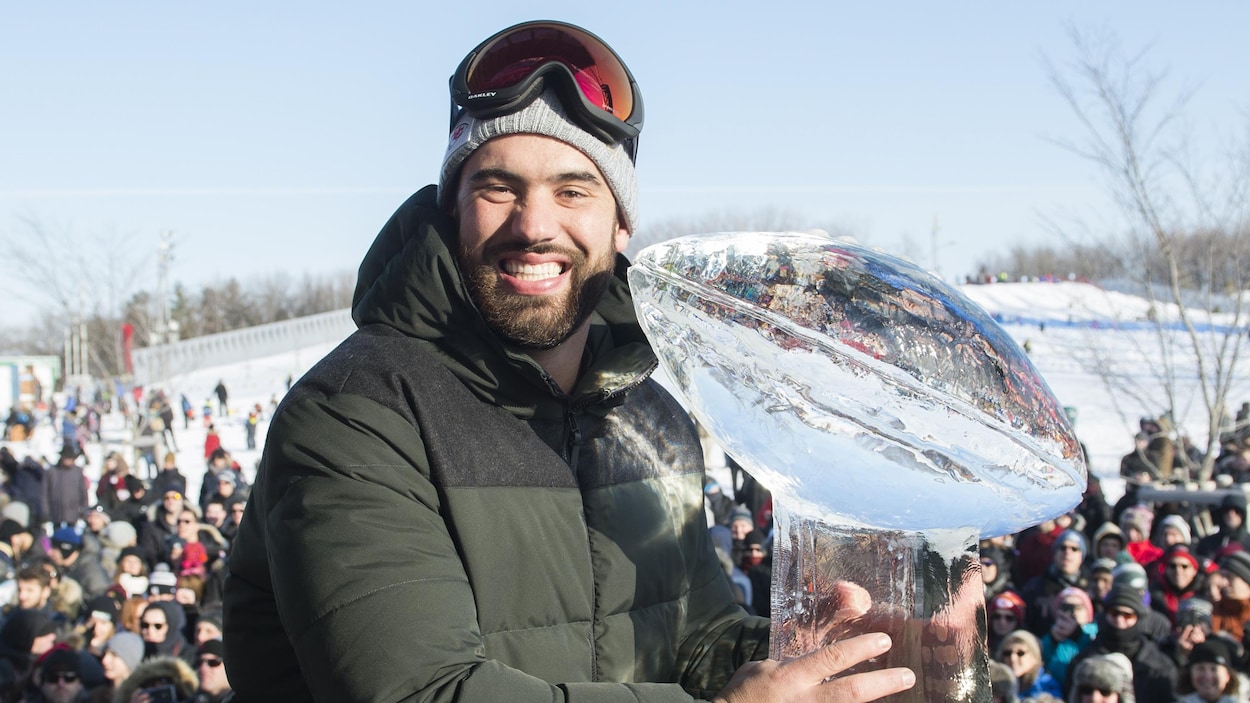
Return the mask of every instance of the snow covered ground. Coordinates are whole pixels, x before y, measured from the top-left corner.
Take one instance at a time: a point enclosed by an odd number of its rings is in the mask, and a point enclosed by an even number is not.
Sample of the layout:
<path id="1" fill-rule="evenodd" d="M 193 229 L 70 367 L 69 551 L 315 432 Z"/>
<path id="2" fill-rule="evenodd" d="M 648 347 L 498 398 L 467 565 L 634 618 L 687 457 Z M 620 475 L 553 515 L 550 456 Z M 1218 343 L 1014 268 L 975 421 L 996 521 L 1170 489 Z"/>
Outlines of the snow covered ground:
<path id="1" fill-rule="evenodd" d="M 1177 370 L 1177 421 L 1197 442 L 1205 439 L 1205 414 L 1198 386 L 1195 361 L 1180 345 L 1163 351 L 1148 321 L 1150 304 L 1141 298 L 1106 292 L 1090 284 L 1064 283 L 1018 283 L 966 286 L 961 290 L 1000 319 L 1005 329 L 1023 345 L 1061 402 L 1077 411 L 1076 428 L 1089 453 L 1092 471 L 1101 476 L 1117 476 L 1120 457 L 1132 449 L 1139 417 L 1157 417 L 1167 406 L 1160 389 L 1160 359 L 1167 355 Z M 288 375 L 298 378 L 335 345 L 325 344 L 220 367 L 202 369 L 169 379 L 174 402 L 184 392 L 199 411 L 220 378 L 228 388 L 232 415 L 214 419 L 224 447 L 231 452 L 251 480 L 261 452 L 246 449 L 244 424 L 248 408 L 259 403 L 266 412 L 258 428 L 258 445 L 262 447 L 272 403 L 282 397 Z M 203 473 L 205 428 L 198 420 L 185 430 L 180 420 L 175 425 L 180 469 L 188 476 L 190 491 L 196 493 Z M 96 479 L 103 454 L 123 447 L 129 436 L 119 416 L 105 417 L 103 443 L 90 445 L 88 475 Z M 17 457 L 32 453 L 55 459 L 59 441 L 55 430 L 44 423 L 30 442 L 9 444 Z M 1232 387 L 1233 407 L 1250 399 L 1250 366 L 1246 366 Z M 1250 349 L 1241 356 L 1250 365 Z M 1168 315 L 1162 308 L 1155 314 Z M 1245 334 L 1238 341 L 1246 345 Z"/>

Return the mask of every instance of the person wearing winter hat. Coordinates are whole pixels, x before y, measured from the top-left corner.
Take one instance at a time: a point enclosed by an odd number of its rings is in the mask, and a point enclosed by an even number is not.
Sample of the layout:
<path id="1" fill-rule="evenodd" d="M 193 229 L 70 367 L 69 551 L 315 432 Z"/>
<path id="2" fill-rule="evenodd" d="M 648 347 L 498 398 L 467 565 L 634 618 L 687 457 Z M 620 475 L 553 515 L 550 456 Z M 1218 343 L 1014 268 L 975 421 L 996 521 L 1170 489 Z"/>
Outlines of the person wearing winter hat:
<path id="1" fill-rule="evenodd" d="M 36 662 L 37 680 L 42 703 L 81 703 L 86 700 L 87 693 L 84 687 L 81 655 L 65 645 L 58 645 Z"/>
<path id="2" fill-rule="evenodd" d="M 223 703 L 230 694 L 231 689 L 224 664 L 224 644 L 219 640 L 208 640 L 198 645 L 195 666 L 195 670 L 199 678 L 199 688 L 192 703 Z"/>
<path id="3" fill-rule="evenodd" d="M 1178 693 L 1184 694 L 1176 703 L 1239 703 L 1244 700 L 1242 693 L 1242 678 L 1239 674 L 1235 652 L 1239 645 L 1218 635 L 1194 646 L 1186 666 L 1182 669 L 1178 686 Z"/>
<path id="4" fill-rule="evenodd" d="M 989 662 L 991 689 L 991 703 L 1019 703 L 1017 679 L 1009 666 L 997 661 Z"/>
<path id="5" fill-rule="evenodd" d="M 1114 571 L 1118 564 L 1113 559 L 1103 557 L 1095 559 L 1089 565 L 1090 583 L 1088 590 L 1095 605 L 1095 613 L 1100 613 L 1102 601 L 1110 590 L 1114 582 Z"/>
<path id="6" fill-rule="evenodd" d="M 1069 586 L 1056 595 L 1052 611 L 1054 615 L 1054 623 L 1041 640 L 1042 662 L 1047 672 L 1058 682 L 1064 681 L 1071 661 L 1094 640 L 1098 632 L 1092 600 L 1084 590 Z"/>
<path id="7" fill-rule="evenodd" d="M 995 652 L 1004 638 L 1013 631 L 1021 629 L 1025 620 L 1026 606 L 1022 598 L 1016 592 L 1008 590 L 997 595 L 986 603 L 986 608 L 988 624 L 988 643 L 990 652 Z"/>
<path id="8" fill-rule="evenodd" d="M 1040 644 L 1036 636 L 1025 630 L 1017 630 L 1007 635 L 999 645 L 995 655 L 996 659 L 1010 667 L 1018 682 L 1019 695 L 1025 699 L 1031 699 L 1043 694 L 1062 697 L 1061 685 L 1047 672 L 1043 666 Z"/>
<path id="9" fill-rule="evenodd" d="M 871 635 L 833 644 L 813 656 L 749 665 L 767 657 L 768 622 L 738 608 L 703 524 L 703 453 L 694 424 L 678 403 L 649 376 L 656 365 L 630 296 L 623 253 L 639 223 L 635 159 L 643 112 L 640 91 L 619 57 L 595 35 L 565 23 L 541 21 L 509 27 L 472 50 L 453 74 L 450 133 L 438 180 L 401 205 L 374 242 L 359 269 L 352 314 L 360 329 L 295 384 L 271 419 L 267 443 L 227 567 L 224 636 L 231 683 L 243 700 L 349 700 L 400 699 L 545 700 L 572 694 L 597 699 L 636 697 L 641 683 L 652 698 L 802 699 L 815 688 L 844 699 L 876 699 L 915 685 L 914 673 L 893 667 L 836 678 L 843 669 L 884 653 L 888 638 Z M 404 666 L 380 667 L 373 651 L 405 652 Z"/>
<path id="10" fill-rule="evenodd" d="M 1078 665 L 1074 673 L 1072 686 L 1066 700 L 1072 703 L 1136 703 L 1133 666 L 1123 654 L 1115 653 L 1088 657 Z"/>
<path id="11" fill-rule="evenodd" d="M 145 689 L 162 689 L 168 687 L 173 687 L 173 700 L 179 703 L 191 700 L 199 686 L 199 680 L 191 665 L 181 659 L 174 657 L 163 656 L 143 660 L 134 670 L 118 687 L 113 699 L 114 701 L 125 702 L 136 700 L 135 693 Z"/>
<path id="12" fill-rule="evenodd" d="M 980 559 L 984 597 L 987 603 L 1000 593 L 1009 590 L 1015 591 L 1015 586 L 1012 580 L 1008 560 L 1006 553 L 1001 547 L 990 545 L 985 545 L 980 548 Z"/>
<path id="13" fill-rule="evenodd" d="M 1126 540 L 1125 551 L 1139 564 L 1144 566 L 1160 558 L 1163 553 L 1162 549 L 1150 542 L 1154 517 L 1154 513 L 1149 507 L 1138 505 L 1127 509 L 1121 514 L 1120 525 Z"/>
<path id="14" fill-rule="evenodd" d="M 1175 514 L 1166 516 L 1159 522 L 1158 531 L 1158 536 L 1162 546 L 1165 550 L 1177 544 L 1192 548 L 1192 531 L 1188 522 L 1184 517 Z"/>
<path id="15" fill-rule="evenodd" d="M 1250 531 L 1247 526 L 1247 498 L 1242 488 L 1238 486 L 1224 496 L 1218 508 L 1212 516 L 1218 523 L 1219 529 L 1214 533 L 1201 538 L 1194 551 L 1200 556 L 1215 560 L 1220 549 L 1236 543 L 1244 550 L 1250 551 Z"/>
<path id="16" fill-rule="evenodd" d="M 1097 528 L 1093 536 L 1094 556 L 1098 558 L 1108 558 L 1114 560 L 1123 552 L 1126 542 L 1123 531 L 1113 522 L 1106 522 Z"/>
<path id="17" fill-rule="evenodd" d="M 1174 692 L 1177 679 L 1177 668 L 1174 662 L 1160 651 L 1154 639 L 1142 633 L 1141 622 L 1148 612 L 1142 591 L 1126 584 L 1116 584 L 1108 594 L 1102 619 L 1098 624 L 1098 633 L 1093 643 L 1074 658 L 1069 667 L 1069 676 L 1074 678 L 1082 661 L 1090 657 L 1114 653 L 1122 654 L 1131 662 L 1134 693 L 1139 703 L 1170 703 L 1175 699 Z M 1074 681 L 1069 680 L 1064 686 L 1064 690 L 1071 690 Z"/>
<path id="18" fill-rule="evenodd" d="M 121 603 L 113 597 L 107 594 L 91 599 L 85 604 L 82 630 L 88 639 L 87 643 L 85 648 L 98 656 L 102 656 L 108 640 L 117 632 L 121 611 Z"/>
<path id="19" fill-rule="evenodd" d="M 1224 632 L 1237 641 L 1241 641 L 1245 633 L 1245 624 L 1250 618 L 1250 553 L 1242 551 L 1233 551 L 1222 558 L 1219 562 L 1219 574 L 1225 584 L 1221 588 L 1219 600 L 1214 603 L 1212 626 L 1218 632 Z"/>
<path id="20" fill-rule="evenodd" d="M 1150 590 L 1150 599 L 1151 607 L 1167 616 L 1171 624 L 1175 625 L 1179 606 L 1181 602 L 1204 592 L 1205 580 L 1199 560 L 1191 553 L 1187 544 L 1176 543 L 1168 548 L 1161 560 L 1162 577 L 1152 582 Z"/>
<path id="21" fill-rule="evenodd" d="M 1037 633 L 1045 633 L 1054 623 L 1052 608 L 1055 596 L 1065 588 L 1074 587 L 1084 590 L 1089 587 L 1089 578 L 1084 566 L 1084 560 L 1087 550 L 1084 534 L 1074 530 L 1066 530 L 1057 537 L 1052 547 L 1052 562 L 1045 572 L 1026 583 L 1020 593 L 1027 606 L 1026 630 Z"/>

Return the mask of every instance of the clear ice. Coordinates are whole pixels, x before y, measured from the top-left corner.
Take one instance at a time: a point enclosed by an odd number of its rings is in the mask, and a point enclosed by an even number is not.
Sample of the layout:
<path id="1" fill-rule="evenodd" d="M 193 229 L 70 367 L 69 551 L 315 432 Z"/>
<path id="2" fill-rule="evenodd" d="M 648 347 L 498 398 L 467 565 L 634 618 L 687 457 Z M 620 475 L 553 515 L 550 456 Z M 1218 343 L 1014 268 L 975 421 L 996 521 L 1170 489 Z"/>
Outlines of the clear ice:
<path id="1" fill-rule="evenodd" d="M 664 367 L 696 417 L 735 459 L 773 492 L 775 521 L 773 656 L 785 658 L 870 626 L 892 632 L 897 645 L 882 664 L 913 666 L 922 680 L 915 693 L 895 700 L 958 701 L 989 700 L 976 537 L 1009 534 L 1067 511 L 1080 500 L 1087 475 L 1080 447 L 1063 410 L 1024 353 L 986 313 L 953 288 L 911 264 L 855 244 L 813 234 L 748 232 L 690 236 L 658 244 L 643 250 L 628 274 L 639 318 Z M 872 600 L 872 611 L 843 628 L 838 602 L 845 582 L 864 588 Z"/>

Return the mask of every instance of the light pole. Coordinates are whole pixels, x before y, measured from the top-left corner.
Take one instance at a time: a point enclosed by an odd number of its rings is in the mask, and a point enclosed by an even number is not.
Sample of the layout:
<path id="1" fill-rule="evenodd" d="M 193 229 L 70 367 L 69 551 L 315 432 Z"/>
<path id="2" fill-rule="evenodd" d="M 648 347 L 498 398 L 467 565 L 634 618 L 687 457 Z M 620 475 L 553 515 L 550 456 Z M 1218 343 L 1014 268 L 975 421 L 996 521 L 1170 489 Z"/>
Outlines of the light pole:
<path id="1" fill-rule="evenodd" d="M 160 233 L 160 242 L 158 246 L 158 311 L 159 323 L 157 337 L 160 344 L 159 362 L 161 383 L 164 390 L 168 391 L 168 346 L 170 342 L 170 329 L 169 308 L 167 290 L 167 283 L 169 264 L 173 260 L 174 234 L 173 230 L 165 230 Z"/>

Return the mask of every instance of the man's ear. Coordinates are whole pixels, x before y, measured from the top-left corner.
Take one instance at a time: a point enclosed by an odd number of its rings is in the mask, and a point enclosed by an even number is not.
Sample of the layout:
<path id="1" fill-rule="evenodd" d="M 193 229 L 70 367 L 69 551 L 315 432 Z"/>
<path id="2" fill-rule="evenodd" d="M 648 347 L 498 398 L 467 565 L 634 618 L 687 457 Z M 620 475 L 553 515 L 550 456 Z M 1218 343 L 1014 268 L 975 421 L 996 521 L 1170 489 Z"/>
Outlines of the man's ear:
<path id="1" fill-rule="evenodd" d="M 616 225 L 616 230 L 614 236 L 614 248 L 617 253 L 623 253 L 628 246 L 632 233 L 621 224 L 621 220 L 619 216 Z"/>

